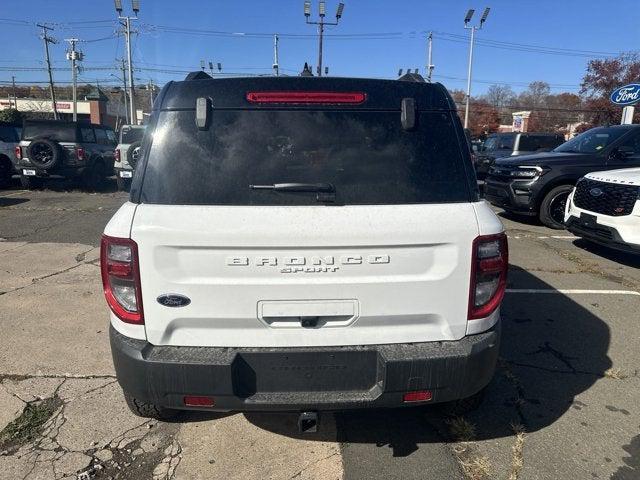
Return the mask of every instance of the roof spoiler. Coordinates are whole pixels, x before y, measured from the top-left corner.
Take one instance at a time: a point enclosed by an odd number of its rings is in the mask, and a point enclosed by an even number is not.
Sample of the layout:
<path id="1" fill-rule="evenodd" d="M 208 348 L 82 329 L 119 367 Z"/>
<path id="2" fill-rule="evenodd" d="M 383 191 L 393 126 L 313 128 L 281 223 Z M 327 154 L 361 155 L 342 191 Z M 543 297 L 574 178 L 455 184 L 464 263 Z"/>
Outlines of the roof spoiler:
<path id="1" fill-rule="evenodd" d="M 196 80 L 200 80 L 213 79 L 210 75 L 203 71 L 197 71 L 189 73 L 186 77 L 184 81 Z"/>
<path id="2" fill-rule="evenodd" d="M 397 79 L 400 81 L 419 82 L 426 83 L 425 79 L 419 74 L 417 73 L 412 73 L 408 72 Z"/>

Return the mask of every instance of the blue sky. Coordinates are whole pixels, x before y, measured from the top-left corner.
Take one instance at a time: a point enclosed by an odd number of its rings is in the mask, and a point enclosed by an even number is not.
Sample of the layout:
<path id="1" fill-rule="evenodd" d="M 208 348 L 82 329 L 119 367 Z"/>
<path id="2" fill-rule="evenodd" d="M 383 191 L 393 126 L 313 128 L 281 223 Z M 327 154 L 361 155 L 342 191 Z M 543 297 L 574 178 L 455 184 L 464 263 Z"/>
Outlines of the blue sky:
<path id="1" fill-rule="evenodd" d="M 434 78 L 450 88 L 464 88 L 467 69 L 468 41 L 452 35 L 466 35 L 462 21 L 467 8 L 476 8 L 476 20 L 485 5 L 493 8 L 484 29 L 476 35 L 480 41 L 495 41 L 554 48 L 552 55 L 509 44 L 507 49 L 478 44 L 475 53 L 473 93 L 482 93 L 490 83 L 508 83 L 518 92 L 531 81 L 544 80 L 553 85 L 553 92 L 577 91 L 590 54 L 583 51 L 612 53 L 640 49 L 640 11 L 637 0 L 618 0 L 607 2 L 600 0 L 398 0 L 394 2 L 378 0 L 345 0 L 346 7 L 339 27 L 327 27 L 324 63 L 333 75 L 350 76 L 395 77 L 399 68 L 419 68 L 422 73 L 426 62 L 426 31 L 434 31 Z M 167 71 L 199 69 L 201 59 L 222 63 L 224 73 L 270 73 L 273 53 L 270 35 L 252 36 L 246 33 L 280 33 L 280 64 L 285 74 L 296 74 L 305 61 L 317 65 L 317 41 L 314 27 L 304 23 L 303 0 L 179 1 L 141 0 L 141 12 L 136 26 L 141 30 L 134 40 L 134 64 L 144 70 L 135 73 L 139 83 L 151 80 L 157 83 L 184 78 L 184 73 Z M 8 82 L 14 74 L 18 82 L 46 81 L 46 72 L 18 70 L 43 67 L 43 45 L 32 22 L 51 22 L 55 28 L 52 35 L 61 41 L 50 48 L 55 67 L 64 68 L 69 66 L 65 58 L 66 38 L 74 36 L 88 41 L 110 37 L 116 28 L 113 0 L 3 0 L 0 23 L 0 82 Z M 85 60 L 81 80 L 118 83 L 109 69 L 123 54 L 123 38 L 114 38 L 82 44 Z M 54 71 L 54 80 L 70 81 L 70 71 Z M 212 34 L 186 31 L 200 30 L 239 33 L 246 35 Z M 331 20 L 338 2 L 329 0 L 326 5 Z M 181 32 L 169 32 L 164 27 L 179 28 Z M 317 13 L 317 2 L 313 0 L 313 12 Z M 122 0 L 128 10 L 131 0 Z"/>

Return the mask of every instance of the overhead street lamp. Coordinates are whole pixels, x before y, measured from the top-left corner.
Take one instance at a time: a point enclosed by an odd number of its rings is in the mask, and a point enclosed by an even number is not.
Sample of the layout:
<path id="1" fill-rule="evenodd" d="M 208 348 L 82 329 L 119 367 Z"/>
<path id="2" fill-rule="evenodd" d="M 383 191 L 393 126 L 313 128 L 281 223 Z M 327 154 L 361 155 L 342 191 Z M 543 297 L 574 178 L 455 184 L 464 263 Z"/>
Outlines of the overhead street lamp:
<path id="1" fill-rule="evenodd" d="M 469 9 L 464 19 L 464 28 L 470 30 L 470 47 L 469 52 L 468 73 L 465 110 L 464 128 L 468 128 L 469 122 L 469 113 L 470 103 L 471 85 L 473 53 L 475 34 L 476 30 L 481 30 L 487 18 L 490 11 L 490 7 L 486 7 L 480 19 L 479 24 L 475 25 L 469 25 L 475 12 L 475 9 Z"/>
<path id="2" fill-rule="evenodd" d="M 343 14 L 344 8 L 344 3 L 340 2 L 337 8 L 335 18 L 336 18 L 335 22 L 329 22 L 325 21 L 326 11 L 326 1 L 319 1 L 319 6 L 318 11 L 319 21 L 310 21 L 311 11 L 311 0 L 306 0 L 304 3 L 304 11 L 305 19 L 307 24 L 318 25 L 319 39 L 319 57 L 317 69 L 318 76 L 322 76 L 323 44 L 324 25 L 338 25 L 339 22 Z"/>

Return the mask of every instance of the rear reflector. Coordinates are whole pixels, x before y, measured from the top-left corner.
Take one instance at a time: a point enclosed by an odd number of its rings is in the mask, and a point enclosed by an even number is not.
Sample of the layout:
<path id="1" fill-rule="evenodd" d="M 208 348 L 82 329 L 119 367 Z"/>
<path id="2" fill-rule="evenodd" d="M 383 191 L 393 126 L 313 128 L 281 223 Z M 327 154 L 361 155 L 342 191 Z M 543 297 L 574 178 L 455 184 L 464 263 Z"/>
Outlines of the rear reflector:
<path id="1" fill-rule="evenodd" d="M 20 146 L 15 146 L 15 151 L 14 149 L 15 156 L 19 161 L 22 157 L 22 151 Z"/>
<path id="2" fill-rule="evenodd" d="M 362 92 L 310 92 L 288 91 L 272 91 L 270 92 L 247 92 L 246 97 L 247 101 L 251 103 L 282 104 L 358 104 L 363 103 L 366 99 L 366 94 Z"/>
<path id="3" fill-rule="evenodd" d="M 76 148 L 76 155 L 78 160 L 85 160 L 85 152 L 83 148 Z"/>
<path id="4" fill-rule="evenodd" d="M 121 156 L 120 151 L 119 149 L 115 149 L 114 152 L 114 158 L 116 162 L 120 162 L 121 160 Z"/>
<path id="5" fill-rule="evenodd" d="M 503 233 L 495 235 L 481 236 L 476 238 L 473 243 L 468 320 L 485 318 L 492 314 L 499 306 L 504 296 L 505 291 L 508 266 L 508 247 L 506 235 Z"/>
<path id="6" fill-rule="evenodd" d="M 144 324 L 137 245 L 133 240 L 126 238 L 116 238 L 103 235 L 101 243 L 101 272 L 105 297 L 109 306 L 114 314 L 123 322 L 135 324 Z"/>
<path id="7" fill-rule="evenodd" d="M 407 403 L 414 402 L 419 402 L 430 401 L 432 398 L 432 392 L 428 390 L 418 391 L 408 392 L 403 395 L 403 402 Z"/>
<path id="8" fill-rule="evenodd" d="M 213 407 L 215 403 L 213 397 L 203 396 L 198 396 L 191 395 L 187 396 L 184 396 L 183 401 L 185 406 L 204 407 Z"/>

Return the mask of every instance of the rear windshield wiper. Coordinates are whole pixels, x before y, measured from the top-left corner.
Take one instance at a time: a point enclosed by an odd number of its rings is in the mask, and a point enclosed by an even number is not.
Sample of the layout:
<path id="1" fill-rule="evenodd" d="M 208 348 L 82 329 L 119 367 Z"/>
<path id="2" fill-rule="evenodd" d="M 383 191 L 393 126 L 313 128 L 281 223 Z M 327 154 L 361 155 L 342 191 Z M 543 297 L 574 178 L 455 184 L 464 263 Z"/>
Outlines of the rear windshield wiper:
<path id="1" fill-rule="evenodd" d="M 330 193 L 335 193 L 335 187 L 329 183 L 276 183 L 278 184 L 262 185 L 249 185 L 250 188 L 254 190 L 271 190 L 281 192 L 307 192 Z"/>

